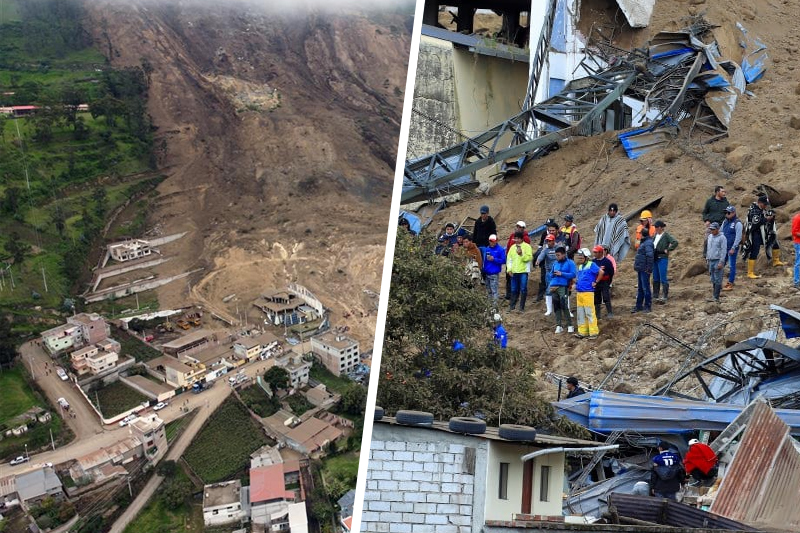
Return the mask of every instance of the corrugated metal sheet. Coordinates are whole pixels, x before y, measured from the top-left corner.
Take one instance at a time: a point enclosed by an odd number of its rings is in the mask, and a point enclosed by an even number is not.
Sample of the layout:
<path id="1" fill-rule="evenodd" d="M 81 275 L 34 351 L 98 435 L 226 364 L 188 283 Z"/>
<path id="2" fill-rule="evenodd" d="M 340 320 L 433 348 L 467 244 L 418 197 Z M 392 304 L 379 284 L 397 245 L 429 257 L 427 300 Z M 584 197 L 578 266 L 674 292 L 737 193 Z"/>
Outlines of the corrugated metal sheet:
<path id="1" fill-rule="evenodd" d="M 614 507 L 619 515 L 649 522 L 677 527 L 703 528 L 753 532 L 759 530 L 734 520 L 666 499 L 617 493 L 611 493 L 609 497 L 609 508 Z"/>
<path id="2" fill-rule="evenodd" d="M 655 0 L 617 0 L 617 3 L 623 12 L 629 24 L 632 28 L 642 28 L 648 26 L 654 8 Z"/>
<path id="3" fill-rule="evenodd" d="M 760 402 L 754 409 L 735 456 L 723 480 L 711 510 L 716 513 L 754 526 L 797 531 L 800 526 L 800 506 L 798 502 L 800 495 L 800 456 L 789 433 L 789 429 L 766 402 Z"/>

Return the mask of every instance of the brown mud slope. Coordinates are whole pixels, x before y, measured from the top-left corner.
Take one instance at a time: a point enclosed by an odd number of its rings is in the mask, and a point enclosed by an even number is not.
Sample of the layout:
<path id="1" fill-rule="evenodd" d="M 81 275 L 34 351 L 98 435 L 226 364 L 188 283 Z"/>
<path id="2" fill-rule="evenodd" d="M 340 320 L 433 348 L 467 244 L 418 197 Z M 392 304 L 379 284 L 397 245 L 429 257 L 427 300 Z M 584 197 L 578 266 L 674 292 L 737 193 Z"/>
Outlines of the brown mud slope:
<path id="1" fill-rule="evenodd" d="M 659 0 L 650 27 L 641 30 L 621 29 L 617 43 L 621 47 L 640 46 L 659 31 L 681 28 L 687 16 L 704 12 L 708 21 L 721 26 L 716 35 L 729 40 L 737 21 L 766 43 L 771 58 L 765 78 L 748 87 L 754 94 L 739 101 L 734 112 L 729 138 L 705 146 L 685 137 L 691 123 L 682 124 L 681 135 L 669 146 L 634 161 L 628 159 L 613 134 L 567 141 L 559 150 L 527 167 L 523 173 L 493 187 L 489 197 L 478 197 L 445 210 L 434 223 L 462 220 L 465 215 L 477 216 L 479 205 L 489 204 L 505 239 L 518 219 L 526 220 L 532 228 L 551 218 L 572 212 L 588 246 L 594 242 L 593 228 L 610 202 L 617 202 L 624 214 L 661 195 L 664 199 L 653 215 L 667 222 L 667 230 L 681 242 L 670 262 L 671 293 L 667 306 L 654 305 L 651 315 L 629 314 L 637 293 L 631 253 L 622 265 L 614 284 L 615 319 L 601 319 L 598 341 L 579 340 L 571 336 L 554 334 L 554 321 L 544 315 L 544 304 L 533 302 L 538 285 L 538 270 L 529 283 L 529 305 L 524 314 L 506 312 L 510 344 L 523 350 L 541 364 L 541 370 L 576 375 L 596 386 L 628 346 L 634 335 L 638 336 L 612 386 L 622 391 L 649 392 L 669 381 L 688 353 L 674 341 L 649 328 L 637 329 L 648 321 L 701 351 L 696 357 L 713 354 L 726 344 L 757 333 L 764 324 L 775 325 L 767 305 L 774 303 L 800 309 L 800 292 L 792 288 L 789 267 L 771 267 L 761 253 L 756 270 L 764 276 L 758 280 L 745 279 L 746 269 L 740 259 L 735 290 L 723 293 L 720 306 L 704 302 L 712 289 L 701 258 L 703 232 L 700 214 L 716 183 L 724 185 L 743 218 L 758 183 L 768 184 L 792 198 L 778 209 L 779 235 L 785 262 L 793 263 L 789 218 L 800 210 L 800 122 L 800 91 L 798 52 L 800 26 L 786 23 L 800 13 L 799 0 L 741 2 Z M 583 1 L 581 27 L 591 27 L 592 22 L 613 23 L 616 6 L 612 0 Z"/>
<path id="2" fill-rule="evenodd" d="M 235 315 L 234 303 L 222 304 L 223 296 L 236 292 L 242 309 L 262 291 L 294 280 L 309 287 L 334 310 L 334 323 L 341 324 L 344 312 L 357 316 L 344 322 L 364 341 L 374 332 L 375 301 L 364 290 L 379 291 L 397 141 L 410 42 L 408 15 L 368 13 L 348 15 L 267 13 L 240 3 L 183 2 L 177 5 L 142 1 L 127 3 L 96 3 L 90 8 L 95 40 L 115 67 L 140 65 L 144 58 L 152 65 L 149 110 L 155 126 L 160 165 L 168 176 L 159 189 L 161 195 L 149 225 L 162 235 L 186 230 L 190 233 L 168 249 L 179 257 L 159 267 L 158 274 L 167 275 L 201 267 L 205 270 L 192 278 L 191 283 L 176 282 L 158 290 L 161 306 L 174 306 L 197 300 L 228 316 Z M 251 307 L 251 319 L 259 316 Z"/>

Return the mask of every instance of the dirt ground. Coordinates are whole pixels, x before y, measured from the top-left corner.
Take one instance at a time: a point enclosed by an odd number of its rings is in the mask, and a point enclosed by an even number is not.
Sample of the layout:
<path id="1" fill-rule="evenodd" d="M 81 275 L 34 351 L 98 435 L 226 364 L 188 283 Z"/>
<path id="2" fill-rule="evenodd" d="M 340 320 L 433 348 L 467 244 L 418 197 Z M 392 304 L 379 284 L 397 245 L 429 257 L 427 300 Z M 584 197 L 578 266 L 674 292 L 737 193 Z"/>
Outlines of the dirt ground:
<path id="1" fill-rule="evenodd" d="M 374 333 L 377 300 L 365 291 L 379 292 L 393 175 L 410 43 L 410 15 L 371 12 L 332 15 L 321 11 L 306 15 L 265 13 L 253 4 L 190 2 L 173 4 L 139 1 L 130 3 L 98 2 L 90 6 L 95 40 L 116 68 L 140 64 L 143 58 L 152 66 L 148 108 L 155 127 L 160 166 L 168 177 L 159 188 L 160 196 L 149 224 L 151 236 L 187 231 L 189 235 L 169 246 L 174 259 L 154 269 L 163 277 L 202 267 L 203 272 L 157 289 L 162 308 L 198 303 L 223 316 L 234 318 L 237 305 L 248 310 L 251 322 L 260 318 L 249 303 L 267 289 L 284 287 L 291 280 L 306 286 L 332 309 L 332 324 L 349 326 L 354 337 L 367 342 Z M 234 293 L 238 296 L 225 304 L 221 298 Z"/>
<path id="2" fill-rule="evenodd" d="M 599 340 L 591 341 L 553 333 L 555 324 L 551 317 L 544 317 L 544 303 L 533 303 L 538 285 L 538 271 L 529 282 L 529 305 L 524 314 L 504 313 L 509 329 L 509 343 L 536 359 L 541 371 L 575 375 L 596 387 L 624 352 L 626 356 L 608 387 L 627 392 L 648 393 L 669 381 L 683 364 L 692 365 L 729 344 L 777 324 L 768 304 L 800 308 L 800 292 L 792 288 L 790 266 L 793 261 L 789 218 L 800 210 L 800 196 L 794 196 L 800 187 L 800 120 L 793 117 L 800 102 L 800 85 L 796 73 L 800 27 L 784 23 L 800 12 L 799 0 L 758 0 L 744 4 L 731 1 L 659 0 L 649 27 L 638 30 L 618 26 L 614 43 L 623 48 L 642 45 L 658 31 L 680 29 L 689 15 L 703 14 L 713 24 L 720 26 L 715 32 L 724 51 L 735 54 L 734 23 L 741 22 L 749 32 L 766 43 L 770 59 L 765 77 L 747 88 L 754 94 L 739 101 L 733 115 L 729 138 L 704 145 L 686 137 L 691 123 L 683 122 L 680 136 L 671 145 L 635 160 L 629 160 L 613 134 L 569 140 L 558 151 L 529 165 L 524 172 L 494 185 L 488 197 L 479 196 L 452 206 L 437 216 L 434 224 L 461 220 L 467 215 L 477 216 L 479 206 L 488 203 L 505 240 L 518 219 L 535 228 L 548 218 L 573 213 L 585 245 L 594 243 L 593 228 L 612 201 L 626 214 L 653 199 L 664 196 L 653 217 L 666 221 L 668 231 L 681 242 L 670 261 L 671 297 L 667 306 L 654 305 L 651 315 L 629 314 L 636 296 L 636 280 L 630 253 L 615 278 L 613 293 L 615 319 L 601 319 Z M 779 237 L 787 267 L 771 267 L 762 253 L 755 269 L 764 276 L 758 280 L 747 280 L 745 266 L 740 257 L 735 291 L 723 292 L 721 306 L 704 302 L 712 290 L 701 256 L 703 233 L 700 212 L 717 184 L 726 186 L 729 199 L 744 218 L 757 184 L 770 184 L 790 200 L 778 209 Z M 580 28 L 623 21 L 613 0 L 583 0 Z M 688 348 L 679 341 L 699 351 L 687 364 Z M 554 389 L 543 385 L 543 394 L 554 395 Z M 644 324 L 662 327 L 666 335 Z"/>

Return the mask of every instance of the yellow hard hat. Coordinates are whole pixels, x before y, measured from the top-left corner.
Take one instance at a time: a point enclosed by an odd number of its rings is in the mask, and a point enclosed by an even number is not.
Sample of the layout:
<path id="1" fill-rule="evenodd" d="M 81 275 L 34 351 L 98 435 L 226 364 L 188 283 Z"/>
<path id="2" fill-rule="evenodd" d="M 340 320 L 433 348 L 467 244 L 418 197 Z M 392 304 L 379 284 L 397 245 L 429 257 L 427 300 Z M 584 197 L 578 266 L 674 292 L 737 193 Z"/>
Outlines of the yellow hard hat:
<path id="1" fill-rule="evenodd" d="M 649 210 L 645 210 L 641 212 L 640 218 L 643 219 L 648 218 L 652 218 L 652 214 Z"/>

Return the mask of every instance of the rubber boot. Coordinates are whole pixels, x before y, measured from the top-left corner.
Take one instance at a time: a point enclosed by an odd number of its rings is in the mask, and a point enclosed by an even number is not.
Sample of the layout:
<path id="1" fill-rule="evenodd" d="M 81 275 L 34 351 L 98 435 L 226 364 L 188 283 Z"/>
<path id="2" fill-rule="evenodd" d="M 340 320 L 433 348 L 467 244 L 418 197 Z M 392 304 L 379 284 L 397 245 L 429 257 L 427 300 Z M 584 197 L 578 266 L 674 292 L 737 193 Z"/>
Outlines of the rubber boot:
<path id="1" fill-rule="evenodd" d="M 524 312 L 526 300 L 527 298 L 527 293 L 520 294 L 519 309 L 520 312 Z"/>
<path id="2" fill-rule="evenodd" d="M 785 266 L 786 264 L 787 263 L 781 261 L 780 258 L 780 249 L 773 249 L 772 254 L 772 266 Z"/>
<path id="3" fill-rule="evenodd" d="M 758 279 L 762 276 L 755 274 L 755 266 L 756 260 L 754 259 L 748 259 L 747 262 L 747 277 L 750 279 Z"/>
<path id="4" fill-rule="evenodd" d="M 668 300 L 669 284 L 668 282 L 665 282 L 661 285 L 663 285 L 663 292 L 662 303 L 666 304 Z"/>
<path id="5" fill-rule="evenodd" d="M 652 299 L 655 303 L 660 301 L 660 295 L 661 283 L 653 280 L 653 284 Z"/>
<path id="6" fill-rule="evenodd" d="M 545 316 L 550 316 L 553 312 L 553 296 L 549 294 L 545 296 L 546 310 Z"/>
<path id="7" fill-rule="evenodd" d="M 510 305 L 509 310 L 512 311 L 515 309 L 516 305 L 519 295 L 519 293 L 511 293 L 510 298 Z"/>

